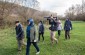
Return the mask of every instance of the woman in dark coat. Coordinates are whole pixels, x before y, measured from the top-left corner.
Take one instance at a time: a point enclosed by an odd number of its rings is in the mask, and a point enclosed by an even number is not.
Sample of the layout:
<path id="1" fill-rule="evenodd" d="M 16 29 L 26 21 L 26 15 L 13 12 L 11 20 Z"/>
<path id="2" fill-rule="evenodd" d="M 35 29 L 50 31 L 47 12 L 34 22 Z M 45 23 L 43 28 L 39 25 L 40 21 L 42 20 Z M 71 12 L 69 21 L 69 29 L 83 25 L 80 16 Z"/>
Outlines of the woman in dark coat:
<path id="1" fill-rule="evenodd" d="M 38 29 L 39 34 L 38 41 L 40 41 L 40 38 L 41 34 L 44 42 L 44 26 L 42 21 L 40 21 L 38 27 L 39 31 Z"/>

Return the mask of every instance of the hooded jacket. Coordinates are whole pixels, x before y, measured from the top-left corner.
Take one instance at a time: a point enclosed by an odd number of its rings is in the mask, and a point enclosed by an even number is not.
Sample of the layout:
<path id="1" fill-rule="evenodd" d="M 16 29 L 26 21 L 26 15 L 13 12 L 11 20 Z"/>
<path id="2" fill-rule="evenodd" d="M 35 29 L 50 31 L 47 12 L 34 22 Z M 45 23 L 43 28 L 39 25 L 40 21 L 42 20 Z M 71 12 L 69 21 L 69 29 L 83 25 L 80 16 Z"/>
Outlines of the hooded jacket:
<path id="1" fill-rule="evenodd" d="M 30 23 L 27 27 L 26 32 L 28 41 L 30 42 L 36 42 L 37 41 L 36 37 L 36 32 L 33 19 L 32 18 L 28 20 Z M 35 41 L 35 40 L 36 40 L 36 41 Z"/>

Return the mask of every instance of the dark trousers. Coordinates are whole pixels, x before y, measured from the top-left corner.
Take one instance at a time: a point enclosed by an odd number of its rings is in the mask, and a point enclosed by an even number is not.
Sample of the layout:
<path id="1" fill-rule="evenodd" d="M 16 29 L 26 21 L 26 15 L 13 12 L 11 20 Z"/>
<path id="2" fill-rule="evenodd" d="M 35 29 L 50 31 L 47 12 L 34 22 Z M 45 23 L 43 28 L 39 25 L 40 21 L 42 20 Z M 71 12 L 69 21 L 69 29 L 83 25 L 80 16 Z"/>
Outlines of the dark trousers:
<path id="1" fill-rule="evenodd" d="M 70 31 L 66 30 L 65 31 L 65 39 L 69 38 L 70 40 Z"/>
<path id="2" fill-rule="evenodd" d="M 58 36 L 62 35 L 61 34 L 61 30 L 58 30 Z"/>
<path id="3" fill-rule="evenodd" d="M 39 34 L 38 41 L 40 41 L 40 36 L 42 36 L 44 42 L 44 33 L 42 32 L 40 33 Z"/>
<path id="4" fill-rule="evenodd" d="M 33 42 L 27 41 L 27 46 L 26 51 L 26 55 L 31 55 L 29 54 L 31 42 L 33 44 L 37 51 L 38 53 L 40 51 L 38 46 L 36 42 Z"/>

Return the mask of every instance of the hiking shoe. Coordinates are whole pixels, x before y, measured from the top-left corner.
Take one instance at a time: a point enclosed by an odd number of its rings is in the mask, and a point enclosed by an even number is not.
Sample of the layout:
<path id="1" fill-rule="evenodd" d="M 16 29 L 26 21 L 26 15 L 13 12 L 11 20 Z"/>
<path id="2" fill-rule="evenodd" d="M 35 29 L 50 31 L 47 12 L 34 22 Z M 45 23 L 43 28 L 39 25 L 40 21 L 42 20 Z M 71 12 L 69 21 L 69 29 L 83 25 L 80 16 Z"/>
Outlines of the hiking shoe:
<path id="1" fill-rule="evenodd" d="M 58 40 L 56 40 L 56 44 L 58 44 Z"/>
<path id="2" fill-rule="evenodd" d="M 35 54 L 37 55 L 41 52 L 40 51 Z"/>

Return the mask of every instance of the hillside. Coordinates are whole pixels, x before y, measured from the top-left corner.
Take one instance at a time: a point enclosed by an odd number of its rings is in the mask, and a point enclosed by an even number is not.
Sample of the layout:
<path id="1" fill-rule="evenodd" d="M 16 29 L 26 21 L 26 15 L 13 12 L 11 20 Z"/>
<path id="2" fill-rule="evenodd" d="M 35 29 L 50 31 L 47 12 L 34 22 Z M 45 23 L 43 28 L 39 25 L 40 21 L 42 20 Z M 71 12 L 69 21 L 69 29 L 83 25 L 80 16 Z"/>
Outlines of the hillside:
<path id="1" fill-rule="evenodd" d="M 28 7 L 21 6 L 17 4 L 10 3 L 6 2 L 1 2 L 0 0 L 0 19 L 2 19 L 6 22 L 4 23 L 8 22 L 6 23 L 10 25 L 13 23 L 14 23 L 15 20 L 19 20 L 23 23 L 26 23 L 26 20 L 29 18 L 34 18 L 35 22 L 37 20 L 38 23 L 38 19 L 39 20 L 43 19 L 44 16 L 49 16 L 50 14 L 54 14 L 56 13 L 52 13 L 48 11 L 39 11 L 32 8 L 28 8 Z M 3 22 L 3 21 L 2 20 L 2 22 Z"/>

